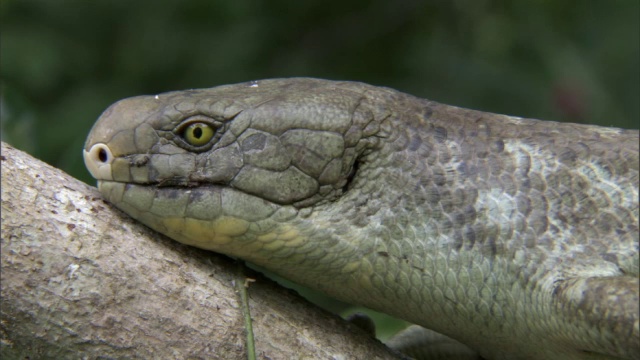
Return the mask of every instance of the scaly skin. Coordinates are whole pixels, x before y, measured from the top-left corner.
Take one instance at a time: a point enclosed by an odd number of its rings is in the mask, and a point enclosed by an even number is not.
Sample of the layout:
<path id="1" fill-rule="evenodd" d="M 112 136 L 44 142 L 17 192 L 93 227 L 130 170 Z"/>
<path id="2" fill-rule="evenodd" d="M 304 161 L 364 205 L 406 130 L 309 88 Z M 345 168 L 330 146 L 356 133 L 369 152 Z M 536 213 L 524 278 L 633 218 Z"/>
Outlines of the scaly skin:
<path id="1" fill-rule="evenodd" d="M 342 300 L 386 312 L 457 339 L 488 359 L 640 359 L 638 223 L 638 131 L 522 119 L 453 107 L 367 84 L 309 79 L 278 79 L 124 99 L 107 109 L 95 125 L 85 144 L 85 160 L 106 199 L 143 223 L 183 243 L 245 259 Z M 213 139 L 197 149 L 184 140 L 184 121 L 202 121 L 216 128 Z"/>

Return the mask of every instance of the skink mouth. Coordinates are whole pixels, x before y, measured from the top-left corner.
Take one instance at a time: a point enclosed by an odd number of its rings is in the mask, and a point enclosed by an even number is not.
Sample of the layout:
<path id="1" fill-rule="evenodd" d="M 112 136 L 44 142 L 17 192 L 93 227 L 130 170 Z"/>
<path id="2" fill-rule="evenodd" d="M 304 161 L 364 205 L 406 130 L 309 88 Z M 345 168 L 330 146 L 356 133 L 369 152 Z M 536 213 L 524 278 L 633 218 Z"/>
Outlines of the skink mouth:
<path id="1" fill-rule="evenodd" d="M 163 191 L 180 190 L 186 190 L 203 189 L 201 190 L 227 188 L 234 190 L 242 192 L 242 191 L 226 184 L 211 183 L 205 182 L 173 182 L 175 183 L 167 182 L 132 182 L 103 179 L 98 179 L 97 184 L 120 184 L 126 187 L 153 188 Z"/>
<path id="2" fill-rule="evenodd" d="M 207 171 L 200 171 L 193 166 L 184 168 L 184 175 L 179 174 L 182 168 L 178 167 L 172 171 L 161 171 L 153 161 L 151 154 L 121 154 L 116 146 L 113 151 L 107 143 L 94 143 L 87 149 L 83 150 L 83 156 L 86 167 L 99 184 L 99 188 L 106 188 L 117 184 L 153 188 L 164 193 L 173 193 L 177 190 L 198 190 L 202 193 L 224 188 L 247 195 L 278 206 L 292 206 L 298 208 L 307 207 L 318 202 L 318 197 L 313 186 L 319 186 L 315 180 L 310 180 L 303 184 L 308 185 L 310 191 L 301 192 L 290 195 L 297 190 L 283 186 L 271 193 L 263 191 L 264 187 L 255 186 L 247 181 L 243 182 L 237 181 L 237 177 L 227 176 L 224 166 L 214 170 L 214 174 L 205 175 Z M 291 187 L 295 187 L 299 182 L 311 178 L 298 170 L 287 169 L 288 183 Z M 278 176 L 271 176 L 273 181 L 278 181 Z M 166 162 L 158 161 L 159 165 L 166 165 Z M 239 170 L 234 168 L 236 172 L 236 176 Z M 267 184 L 263 179 L 262 184 Z M 273 187 L 278 185 L 268 184 Z"/>
<path id="3" fill-rule="evenodd" d="M 221 186 L 219 187 L 229 186 L 229 184 L 224 182 L 218 182 L 204 181 L 187 177 L 177 177 L 161 179 L 160 181 L 150 181 L 144 177 L 121 179 L 114 177 L 114 163 L 117 158 L 113 154 L 108 145 L 101 143 L 95 143 L 88 151 L 83 149 L 83 156 L 86 167 L 92 176 L 98 181 L 113 182 L 117 182 L 125 184 L 133 184 L 139 186 L 151 186 L 161 188 L 192 188 L 212 186 Z"/>

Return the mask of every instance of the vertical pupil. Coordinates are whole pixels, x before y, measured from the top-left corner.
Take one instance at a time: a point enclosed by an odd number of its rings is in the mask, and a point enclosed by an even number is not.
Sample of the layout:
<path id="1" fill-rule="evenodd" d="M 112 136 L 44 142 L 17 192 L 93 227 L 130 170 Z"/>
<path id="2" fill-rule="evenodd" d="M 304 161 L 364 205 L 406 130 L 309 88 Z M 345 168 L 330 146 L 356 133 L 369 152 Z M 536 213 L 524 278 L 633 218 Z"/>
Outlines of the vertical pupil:
<path id="1" fill-rule="evenodd" d="M 193 136 L 198 139 L 202 137 L 203 133 L 203 130 L 199 127 L 195 127 L 193 131 Z"/>

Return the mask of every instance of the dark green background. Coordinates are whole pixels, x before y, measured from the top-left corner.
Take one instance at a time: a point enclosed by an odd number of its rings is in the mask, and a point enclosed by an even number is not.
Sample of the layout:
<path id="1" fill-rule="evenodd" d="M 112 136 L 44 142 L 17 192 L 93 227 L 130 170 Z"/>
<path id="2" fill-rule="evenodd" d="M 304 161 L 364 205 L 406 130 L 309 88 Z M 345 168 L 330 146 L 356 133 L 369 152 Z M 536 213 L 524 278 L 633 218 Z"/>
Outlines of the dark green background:
<path id="1" fill-rule="evenodd" d="M 250 0 L 188 1 L 4 0 L 0 2 L 2 28 L 0 32 L 2 92 L 2 139 L 92 184 L 80 158 L 83 141 L 93 122 L 108 105 L 122 97 L 275 77 L 306 76 L 359 81 L 388 86 L 423 97 L 458 106 L 527 117 L 637 128 L 640 116 L 639 2 L 635 0 L 587 1 L 484 1 L 480 0 L 402 1 L 256 1 Z"/>
<path id="2" fill-rule="evenodd" d="M 640 116 L 640 3 L 636 0 L 589 1 L 585 0 L 507 1 L 459 0 L 421 1 L 335 1 L 229 0 L 207 1 L 152 0 L 1 0 L 0 47 L 2 139 L 93 185 L 82 163 L 81 152 L 85 137 L 94 121 L 108 105 L 123 97 L 276 77 L 306 76 L 360 81 L 387 86 L 444 103 L 493 112 L 560 121 L 570 121 L 638 129 Z"/>

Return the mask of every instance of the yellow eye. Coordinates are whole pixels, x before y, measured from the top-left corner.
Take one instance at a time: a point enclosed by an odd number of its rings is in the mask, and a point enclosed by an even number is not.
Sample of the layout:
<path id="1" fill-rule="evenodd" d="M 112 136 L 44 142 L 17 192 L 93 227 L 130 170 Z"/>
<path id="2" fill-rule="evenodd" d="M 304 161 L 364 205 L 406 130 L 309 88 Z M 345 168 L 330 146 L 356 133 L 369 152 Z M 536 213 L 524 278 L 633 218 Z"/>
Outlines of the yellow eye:
<path id="1" fill-rule="evenodd" d="M 198 122 L 189 125 L 185 128 L 183 133 L 183 137 L 187 143 L 191 145 L 196 147 L 205 145 L 210 141 L 214 134 L 214 130 L 211 125 L 206 123 Z"/>

